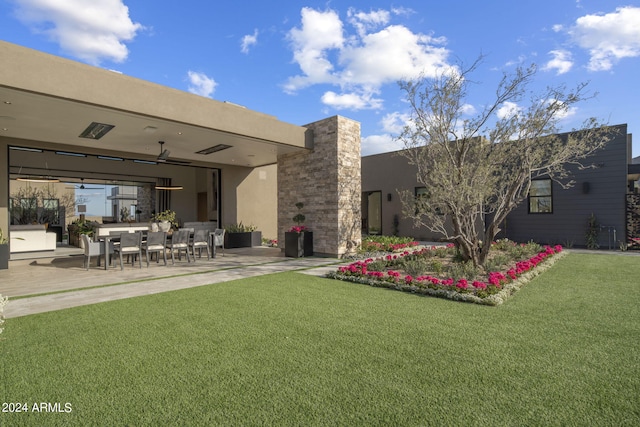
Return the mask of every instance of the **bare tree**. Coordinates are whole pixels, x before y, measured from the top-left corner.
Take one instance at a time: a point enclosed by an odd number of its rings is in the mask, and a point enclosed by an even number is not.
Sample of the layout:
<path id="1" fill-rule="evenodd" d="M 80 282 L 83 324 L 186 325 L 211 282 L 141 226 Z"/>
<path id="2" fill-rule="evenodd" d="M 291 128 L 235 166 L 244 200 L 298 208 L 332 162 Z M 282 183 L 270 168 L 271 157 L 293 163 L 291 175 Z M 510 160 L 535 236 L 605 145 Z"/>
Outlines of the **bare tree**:
<path id="1" fill-rule="evenodd" d="M 416 226 L 423 226 L 455 243 L 465 260 L 471 261 L 477 266 L 484 265 L 491 248 L 491 243 L 500 230 L 500 225 L 511 211 L 528 196 L 532 179 L 539 177 L 548 177 L 566 187 L 573 184 L 568 179 L 567 165 L 580 162 L 605 145 L 612 131 L 592 118 L 584 122 L 581 129 L 558 136 L 558 123 L 575 104 L 590 98 L 585 93 L 586 84 L 581 84 L 571 91 L 563 86 L 548 88 L 539 95 L 530 95 L 527 108 L 513 108 L 509 115 L 496 115 L 499 109 L 523 101 L 536 71 L 535 65 L 525 68 L 520 67 L 511 75 L 504 74 L 495 92 L 495 97 L 473 118 L 465 118 L 465 101 L 471 81 L 468 77 L 478 68 L 481 58 L 468 68 L 453 68 L 434 78 L 421 78 L 400 83 L 412 110 L 411 119 L 398 138 L 407 149 L 400 153 L 417 167 L 417 180 L 427 188 L 427 196 L 417 199 L 411 191 L 400 192 L 404 215 L 413 219 Z"/>
<path id="2" fill-rule="evenodd" d="M 59 194 L 56 188 L 48 186 L 27 185 L 29 186 L 21 186 L 10 195 L 19 204 L 12 206 L 11 211 L 12 221 L 16 223 L 26 224 L 33 223 L 49 223 L 53 224 L 62 223 L 60 215 L 63 212 L 66 220 L 74 215 L 76 205 L 84 203 L 88 200 L 83 197 L 75 198 L 74 192 L 65 191 Z M 57 203 L 52 206 L 47 205 L 47 201 L 54 201 Z"/>

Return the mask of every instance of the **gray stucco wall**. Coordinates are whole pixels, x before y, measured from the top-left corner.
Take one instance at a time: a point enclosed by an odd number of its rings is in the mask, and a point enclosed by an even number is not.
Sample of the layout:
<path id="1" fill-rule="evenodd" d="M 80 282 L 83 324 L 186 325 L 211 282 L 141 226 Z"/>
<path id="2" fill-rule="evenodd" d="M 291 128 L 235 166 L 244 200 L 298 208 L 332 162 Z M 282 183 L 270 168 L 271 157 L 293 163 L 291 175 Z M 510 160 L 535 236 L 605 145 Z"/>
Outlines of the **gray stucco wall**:
<path id="1" fill-rule="evenodd" d="M 585 237 L 587 220 L 592 211 L 601 225 L 611 227 L 611 244 L 617 248 L 617 243 L 613 239 L 613 229 L 616 229 L 616 240 L 625 240 L 625 195 L 627 191 L 627 167 L 630 162 L 630 138 L 627 134 L 627 125 L 614 126 L 618 131 L 617 136 L 610 141 L 605 148 L 595 154 L 588 162 L 601 166 L 594 169 L 586 169 L 570 168 L 575 185 L 571 188 L 564 190 L 558 183 L 553 183 L 553 214 L 529 214 L 527 199 L 512 212 L 507 220 L 505 229 L 499 236 L 522 242 L 533 240 L 543 243 L 583 246 L 587 243 Z M 413 191 L 418 185 L 416 178 L 416 168 L 407 164 L 407 159 L 396 152 L 362 157 L 362 192 L 382 191 L 382 234 L 391 235 L 394 231 L 393 218 L 397 213 L 400 217 L 398 234 L 424 240 L 435 240 L 441 237 L 422 227 L 414 227 L 412 221 L 403 216 L 398 190 L 406 189 Z M 600 231 L 599 240 L 601 247 L 609 248 L 609 227 Z M 584 192 L 584 182 L 588 182 L 589 192 Z M 363 216 L 366 215 L 365 205 L 363 196 Z M 391 193 L 391 201 L 387 200 Z"/>
<path id="2" fill-rule="evenodd" d="M 381 217 L 382 223 L 382 235 L 393 235 L 394 229 L 393 223 L 395 214 L 399 218 L 398 235 L 403 236 L 410 236 L 423 240 L 433 240 L 440 237 L 423 227 L 415 227 L 412 220 L 402 216 L 402 207 L 398 191 L 407 190 L 413 192 L 419 185 L 416 178 L 417 169 L 407 163 L 407 159 L 397 152 L 367 156 L 362 158 L 362 193 L 381 191 L 382 195 Z M 362 216 L 366 218 L 366 197 L 363 198 Z"/>

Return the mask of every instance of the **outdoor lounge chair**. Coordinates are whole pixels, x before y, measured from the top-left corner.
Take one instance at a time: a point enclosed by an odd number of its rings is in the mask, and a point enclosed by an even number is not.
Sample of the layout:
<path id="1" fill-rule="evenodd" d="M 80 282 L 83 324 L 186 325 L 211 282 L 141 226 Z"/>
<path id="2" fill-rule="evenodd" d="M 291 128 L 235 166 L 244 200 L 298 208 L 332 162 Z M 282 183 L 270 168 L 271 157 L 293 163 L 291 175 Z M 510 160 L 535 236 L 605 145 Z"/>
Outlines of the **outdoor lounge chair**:
<path id="1" fill-rule="evenodd" d="M 120 238 L 120 245 L 115 247 L 114 246 L 114 251 L 119 253 L 120 260 L 121 270 L 123 270 L 123 254 L 130 255 L 134 255 L 134 260 L 132 264 L 135 263 L 135 257 L 137 254 L 140 268 L 142 267 L 141 261 L 142 261 L 142 232 L 135 232 L 133 233 L 121 233 Z"/>

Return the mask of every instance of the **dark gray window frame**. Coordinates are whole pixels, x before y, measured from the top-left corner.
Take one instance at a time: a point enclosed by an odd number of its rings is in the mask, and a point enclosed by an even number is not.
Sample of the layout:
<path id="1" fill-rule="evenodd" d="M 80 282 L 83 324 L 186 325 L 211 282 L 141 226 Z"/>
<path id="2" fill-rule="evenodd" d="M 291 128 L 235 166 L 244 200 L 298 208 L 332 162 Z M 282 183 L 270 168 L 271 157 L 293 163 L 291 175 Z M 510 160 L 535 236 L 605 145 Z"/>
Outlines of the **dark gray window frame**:
<path id="1" fill-rule="evenodd" d="M 528 213 L 534 215 L 543 214 L 553 214 L 553 181 L 549 178 L 543 178 L 539 179 L 532 180 L 532 183 L 538 181 L 549 181 L 549 194 L 544 194 L 532 196 L 531 194 L 531 190 L 529 191 L 528 200 Z M 546 211 L 532 210 L 532 203 L 538 203 L 544 199 L 548 199 L 550 208 Z"/>

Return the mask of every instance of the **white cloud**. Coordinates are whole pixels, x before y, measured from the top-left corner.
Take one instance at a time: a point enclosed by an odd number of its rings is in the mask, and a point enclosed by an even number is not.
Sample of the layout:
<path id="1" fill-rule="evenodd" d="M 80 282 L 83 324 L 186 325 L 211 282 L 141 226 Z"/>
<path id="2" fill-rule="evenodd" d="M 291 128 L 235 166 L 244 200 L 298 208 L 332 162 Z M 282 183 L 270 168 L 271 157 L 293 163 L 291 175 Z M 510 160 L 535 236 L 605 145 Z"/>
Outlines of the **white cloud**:
<path id="1" fill-rule="evenodd" d="M 339 87 L 342 93 L 327 91 L 322 98 L 327 105 L 343 108 L 364 109 L 382 108 L 382 101 L 377 97 L 383 85 L 417 77 L 421 75 L 432 76 L 451 67 L 447 62 L 449 52 L 444 46 L 446 39 L 413 32 L 401 25 L 389 25 L 392 13 L 382 10 L 371 11 L 367 13 L 350 9 L 348 13 L 348 22 L 356 30 L 348 33 L 336 11 L 328 10 L 323 12 L 303 7 L 301 26 L 291 29 L 288 36 L 293 50 L 293 59 L 300 67 L 302 74 L 290 77 L 284 87 L 287 92 L 292 93 L 309 86 L 319 84 L 331 84 Z M 400 13 L 394 10 L 393 14 Z"/>
<path id="2" fill-rule="evenodd" d="M 609 71 L 618 60 L 625 58 L 640 56 L 640 7 L 627 6 L 618 8 L 614 12 L 602 15 L 586 15 L 577 19 L 575 25 L 568 31 L 572 38 L 581 48 L 588 50 L 591 56 L 588 68 L 593 71 Z"/>
<path id="3" fill-rule="evenodd" d="M 335 11 L 320 12 L 306 7 L 301 10 L 302 22 L 301 28 L 293 28 L 288 35 L 294 54 L 294 60 L 300 67 L 304 75 L 291 78 L 285 88 L 286 92 L 294 92 L 298 89 L 315 84 L 332 82 L 336 80 L 332 75 L 333 65 L 327 57 L 329 50 L 341 48 L 344 42 L 342 22 Z"/>
<path id="4" fill-rule="evenodd" d="M 523 111 L 523 107 L 519 106 L 515 103 L 507 101 L 502 104 L 502 105 L 496 112 L 497 117 L 502 120 L 503 119 L 509 118 L 513 116 L 518 114 Z"/>
<path id="5" fill-rule="evenodd" d="M 258 31 L 259 30 L 255 29 L 253 34 L 251 35 L 244 35 L 241 41 L 241 52 L 247 54 L 249 51 L 250 47 L 256 44 L 257 42 L 258 35 Z"/>
<path id="6" fill-rule="evenodd" d="M 556 70 L 557 76 L 568 72 L 572 67 L 574 63 L 573 62 L 571 53 L 565 50 L 554 50 L 549 52 L 553 57 L 548 63 L 544 65 L 543 70 L 549 71 Z"/>
<path id="7" fill-rule="evenodd" d="M 546 102 L 547 104 L 558 103 L 559 108 L 556 113 L 556 117 L 560 120 L 566 119 L 573 116 L 577 113 L 577 107 L 568 107 L 560 101 L 556 100 L 547 100 Z"/>
<path id="8" fill-rule="evenodd" d="M 410 115 L 406 113 L 392 112 L 393 113 L 386 114 L 381 120 L 382 129 L 386 132 L 398 136 L 403 130 L 406 125 L 409 124 L 410 119 Z"/>
<path id="9" fill-rule="evenodd" d="M 422 72 L 426 76 L 433 76 L 449 67 L 446 61 L 448 50 L 438 45 L 443 43 L 443 39 L 435 39 L 429 36 L 413 33 L 404 26 L 391 25 L 378 32 L 365 35 L 361 40 L 361 44 L 348 46 L 341 52 L 340 59 L 346 66 L 341 75 L 341 80 L 347 83 L 354 84 L 379 86 L 386 83 L 394 83 L 399 80 L 419 76 Z"/>
<path id="10" fill-rule="evenodd" d="M 389 134 L 381 134 L 379 135 L 372 135 L 362 138 L 362 142 L 361 151 L 363 156 L 388 152 L 401 150 L 405 148 L 402 143 Z"/>
<path id="11" fill-rule="evenodd" d="M 383 134 L 370 135 L 362 138 L 362 155 L 369 155 L 393 151 L 401 150 L 405 148 L 402 142 L 398 141 L 397 138 L 403 130 L 406 125 L 410 125 L 410 115 L 406 113 L 394 112 L 385 115 L 380 122 Z"/>
<path id="12" fill-rule="evenodd" d="M 213 95 L 215 88 L 217 84 L 213 78 L 207 76 L 206 74 L 192 71 L 188 71 L 188 79 L 189 83 L 188 92 L 199 95 L 205 97 L 210 97 Z"/>
<path id="13" fill-rule="evenodd" d="M 370 109 L 377 109 L 382 107 L 382 99 L 374 98 L 372 92 L 354 93 L 356 92 L 338 94 L 332 91 L 326 91 L 321 98 L 321 100 L 324 104 L 332 107 L 338 110 L 347 109 L 353 110 Z"/>
<path id="14" fill-rule="evenodd" d="M 348 12 L 349 21 L 356 29 L 360 37 L 364 36 L 367 32 L 387 24 L 390 19 L 390 12 L 385 10 L 378 10 L 367 13 L 350 8 Z"/>
<path id="15" fill-rule="evenodd" d="M 469 104 L 464 104 L 460 109 L 461 114 L 469 116 L 476 114 L 477 110 L 473 105 Z"/>
<path id="16" fill-rule="evenodd" d="M 120 62 L 124 61 L 128 56 L 128 49 L 125 43 L 133 40 L 138 32 L 144 28 L 141 24 L 135 23 L 130 19 L 128 7 L 120 0 L 93 0 L 89 2 L 84 0 L 20 0 L 17 4 L 16 13 L 17 17 L 35 32 L 44 34 L 60 45 L 63 50 L 74 56 L 94 65 L 98 65 L 105 60 Z"/>

